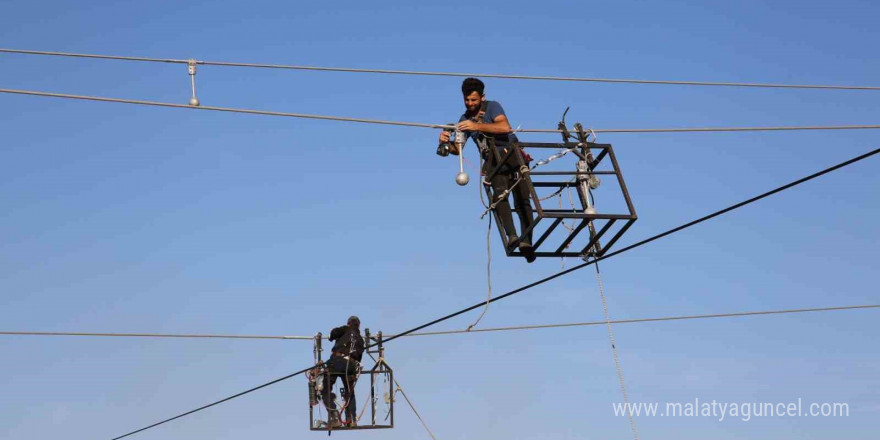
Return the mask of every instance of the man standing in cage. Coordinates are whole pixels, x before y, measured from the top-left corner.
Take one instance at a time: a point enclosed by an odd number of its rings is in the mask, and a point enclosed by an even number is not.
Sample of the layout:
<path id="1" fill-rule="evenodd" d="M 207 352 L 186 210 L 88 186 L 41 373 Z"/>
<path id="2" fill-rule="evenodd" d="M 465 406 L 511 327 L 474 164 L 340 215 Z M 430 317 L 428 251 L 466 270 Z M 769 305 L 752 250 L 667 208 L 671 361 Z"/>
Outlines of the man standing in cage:
<path id="1" fill-rule="evenodd" d="M 365 348 L 365 342 L 360 333 L 360 319 L 356 316 L 352 316 L 347 319 L 347 324 L 333 329 L 330 334 L 329 341 L 335 341 L 330 358 L 327 362 L 328 374 L 324 375 L 325 380 L 323 389 L 324 394 L 323 399 L 328 411 L 328 421 L 331 428 L 341 426 L 339 415 L 332 393 L 332 389 L 338 376 L 343 379 L 342 388 L 342 394 L 347 426 L 354 427 L 357 423 L 357 410 L 355 394 L 355 385 L 360 372 L 362 355 Z"/>
<path id="2" fill-rule="evenodd" d="M 480 153 L 483 160 L 482 175 L 487 177 L 498 165 L 496 155 L 490 149 L 493 142 L 501 158 L 507 157 L 499 172 L 492 177 L 491 183 L 493 197 L 492 203 L 507 237 L 508 249 L 519 240 L 519 248 L 529 263 L 536 260 L 531 242 L 531 231 L 520 239 L 517 235 L 508 198 L 509 193 L 513 193 L 515 206 L 522 230 L 527 230 L 533 221 L 532 207 L 529 199 L 530 191 L 528 185 L 522 183 L 516 184 L 521 172 L 518 158 L 513 154 L 506 156 L 513 142 L 518 142 L 517 137 L 513 134 L 508 118 L 499 102 L 486 100 L 484 92 L 484 83 L 476 78 L 466 78 L 461 86 L 466 112 L 461 115 L 457 128 L 463 132 L 467 138 L 473 138 L 480 149 Z M 449 143 L 451 131 L 443 131 L 440 135 L 440 144 L 449 144 L 449 152 L 456 155 L 461 154 L 454 143 Z"/>

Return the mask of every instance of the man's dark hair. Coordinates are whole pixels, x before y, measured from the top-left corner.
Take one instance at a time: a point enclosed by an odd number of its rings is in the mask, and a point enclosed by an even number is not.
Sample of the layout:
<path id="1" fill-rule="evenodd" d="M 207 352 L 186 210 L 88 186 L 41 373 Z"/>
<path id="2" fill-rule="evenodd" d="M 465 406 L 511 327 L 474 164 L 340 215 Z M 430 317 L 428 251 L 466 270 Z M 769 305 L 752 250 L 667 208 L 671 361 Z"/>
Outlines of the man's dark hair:
<path id="1" fill-rule="evenodd" d="M 360 319 L 356 316 L 350 316 L 347 321 L 347 325 L 348 325 L 352 327 L 359 328 L 360 324 Z"/>
<path id="2" fill-rule="evenodd" d="M 465 97 L 469 95 L 474 92 L 477 92 L 480 96 L 484 95 L 484 88 L 485 86 L 483 82 L 477 78 L 469 77 L 464 80 L 462 84 L 462 92 Z"/>

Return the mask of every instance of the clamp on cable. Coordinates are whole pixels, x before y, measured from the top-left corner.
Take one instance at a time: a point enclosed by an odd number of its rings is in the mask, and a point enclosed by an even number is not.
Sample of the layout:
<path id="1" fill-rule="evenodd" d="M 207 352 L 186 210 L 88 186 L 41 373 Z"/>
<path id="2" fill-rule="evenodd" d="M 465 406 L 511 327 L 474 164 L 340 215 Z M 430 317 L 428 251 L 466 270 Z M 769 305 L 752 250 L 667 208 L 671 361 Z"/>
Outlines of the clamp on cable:
<path id="1" fill-rule="evenodd" d="M 190 59 L 187 61 L 188 73 L 191 79 L 191 88 L 192 94 L 188 104 L 191 106 L 200 106 L 200 102 L 196 94 L 195 77 L 197 70 L 197 65 L 198 61 L 195 59 Z"/>

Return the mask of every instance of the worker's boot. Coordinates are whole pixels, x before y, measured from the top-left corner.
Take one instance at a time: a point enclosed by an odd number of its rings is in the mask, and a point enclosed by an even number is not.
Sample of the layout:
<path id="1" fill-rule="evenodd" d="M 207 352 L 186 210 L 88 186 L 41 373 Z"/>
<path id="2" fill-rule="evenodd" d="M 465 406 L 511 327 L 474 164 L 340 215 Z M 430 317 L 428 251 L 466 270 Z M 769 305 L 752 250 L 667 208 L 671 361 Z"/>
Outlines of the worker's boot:
<path id="1" fill-rule="evenodd" d="M 329 409 L 328 418 L 328 425 L 332 428 L 337 428 L 341 426 L 341 424 L 339 418 L 339 414 L 338 410 L 334 409 L 330 410 Z"/>
<path id="2" fill-rule="evenodd" d="M 519 243 L 519 249 L 529 264 L 530 263 L 534 262 L 536 258 L 533 246 L 529 243 L 524 241 Z"/>
<path id="3" fill-rule="evenodd" d="M 516 247 L 516 243 L 519 239 L 518 235 L 513 234 L 515 235 L 510 235 L 508 236 L 507 245 L 507 249 L 513 251 Z"/>

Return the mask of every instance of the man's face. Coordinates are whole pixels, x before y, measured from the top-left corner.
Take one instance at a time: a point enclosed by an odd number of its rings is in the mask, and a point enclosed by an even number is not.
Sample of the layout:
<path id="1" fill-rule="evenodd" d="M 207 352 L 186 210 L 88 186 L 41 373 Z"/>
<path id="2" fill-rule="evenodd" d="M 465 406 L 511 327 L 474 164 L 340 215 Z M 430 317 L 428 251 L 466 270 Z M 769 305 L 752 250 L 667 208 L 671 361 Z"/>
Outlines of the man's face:
<path id="1" fill-rule="evenodd" d="M 475 91 L 464 97 L 464 102 L 468 112 L 470 113 L 478 111 L 480 107 L 482 100 L 482 96 L 477 92 Z"/>

